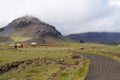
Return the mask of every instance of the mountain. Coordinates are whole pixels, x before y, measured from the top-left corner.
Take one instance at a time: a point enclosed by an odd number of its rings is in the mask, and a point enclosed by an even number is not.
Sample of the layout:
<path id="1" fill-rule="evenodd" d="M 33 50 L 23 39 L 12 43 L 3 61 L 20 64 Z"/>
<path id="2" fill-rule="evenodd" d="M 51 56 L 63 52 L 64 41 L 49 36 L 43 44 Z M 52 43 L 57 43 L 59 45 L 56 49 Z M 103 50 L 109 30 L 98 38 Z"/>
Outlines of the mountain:
<path id="1" fill-rule="evenodd" d="M 64 38 L 60 32 L 56 30 L 57 29 L 53 26 L 46 23 L 42 21 L 37 18 L 30 16 L 25 16 L 18 18 L 14 20 L 6 26 L 2 28 L 0 28 L 0 36 L 7 37 L 9 37 L 15 41 L 30 41 L 28 40 L 33 41 L 31 40 L 43 42 L 44 41 L 49 41 L 47 42 L 51 41 L 53 42 L 55 41 L 62 40 Z"/>
<path id="2" fill-rule="evenodd" d="M 118 43 L 120 42 L 120 33 L 116 33 L 102 32 L 87 32 L 87 33 L 73 34 L 66 36 L 67 37 L 71 39 L 76 41 L 80 41 L 82 39 L 86 42 L 91 42 L 104 43 L 109 43 L 113 42 Z"/>

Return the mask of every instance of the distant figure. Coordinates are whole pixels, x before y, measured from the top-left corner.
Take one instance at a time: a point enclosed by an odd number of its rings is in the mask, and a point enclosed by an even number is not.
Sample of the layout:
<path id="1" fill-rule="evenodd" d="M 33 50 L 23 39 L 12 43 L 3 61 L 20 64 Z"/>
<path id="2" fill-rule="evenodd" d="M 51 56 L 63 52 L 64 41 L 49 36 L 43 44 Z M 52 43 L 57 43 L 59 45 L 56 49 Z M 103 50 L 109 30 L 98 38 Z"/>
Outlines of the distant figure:
<path id="1" fill-rule="evenodd" d="M 21 44 L 21 48 L 23 48 L 23 43 L 19 43 Z"/>
<path id="2" fill-rule="evenodd" d="M 14 48 L 17 49 L 17 43 L 14 43 Z"/>
<path id="3" fill-rule="evenodd" d="M 16 45 L 20 48 L 23 48 L 23 43 L 19 43 Z"/>
<path id="4" fill-rule="evenodd" d="M 80 43 L 84 43 L 84 40 L 82 39 L 81 38 Z"/>
<path id="5" fill-rule="evenodd" d="M 21 46 L 21 44 L 19 43 L 17 45 L 19 49 Z"/>

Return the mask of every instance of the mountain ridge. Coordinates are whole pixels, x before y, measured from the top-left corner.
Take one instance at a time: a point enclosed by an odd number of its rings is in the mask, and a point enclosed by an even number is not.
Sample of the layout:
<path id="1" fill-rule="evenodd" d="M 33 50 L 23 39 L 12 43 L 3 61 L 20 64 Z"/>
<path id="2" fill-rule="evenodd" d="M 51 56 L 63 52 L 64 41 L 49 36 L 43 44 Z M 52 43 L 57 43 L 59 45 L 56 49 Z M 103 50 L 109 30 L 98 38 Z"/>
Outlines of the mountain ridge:
<path id="1" fill-rule="evenodd" d="M 82 39 L 86 42 L 90 42 L 103 43 L 115 42 L 118 43 L 120 42 L 120 33 L 118 32 L 87 32 L 85 33 L 72 34 L 65 36 L 67 37 L 78 42 L 79 41 Z"/>

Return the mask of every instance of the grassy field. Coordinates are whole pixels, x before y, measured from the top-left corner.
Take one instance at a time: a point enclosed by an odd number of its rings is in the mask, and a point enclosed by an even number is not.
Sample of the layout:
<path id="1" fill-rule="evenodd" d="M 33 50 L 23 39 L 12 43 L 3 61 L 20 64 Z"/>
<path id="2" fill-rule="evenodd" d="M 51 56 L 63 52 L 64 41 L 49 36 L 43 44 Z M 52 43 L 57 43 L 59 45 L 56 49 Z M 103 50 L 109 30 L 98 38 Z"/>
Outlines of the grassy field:
<path id="1" fill-rule="evenodd" d="M 73 54 L 74 51 L 79 49 L 79 44 L 63 43 L 59 44 L 55 43 L 57 44 L 41 44 L 33 46 L 29 45 L 25 45 L 24 48 L 20 49 L 20 48 L 16 50 L 11 47 L 8 47 L 6 43 L 6 45 L 1 45 L 0 49 L 0 66 L 6 65 L 7 64 L 11 65 L 13 62 L 17 62 L 24 61 L 24 63 L 20 64 L 17 68 L 13 68 L 10 70 L 0 75 L 0 80 L 84 80 L 85 75 L 87 71 L 88 65 L 89 62 L 87 58 L 82 58 L 84 57 L 80 54 Z M 29 64 L 27 63 L 30 63 L 25 60 L 31 61 L 29 60 L 33 61 Z M 8 48 L 5 48 L 6 47 Z"/>
<path id="2" fill-rule="evenodd" d="M 111 45 L 97 44 L 82 44 L 80 45 L 86 49 L 82 50 L 78 50 L 78 52 L 85 52 L 93 54 L 97 54 L 111 58 L 119 62 L 120 62 L 120 47 L 119 47 L 116 45 Z"/>
<path id="3" fill-rule="evenodd" d="M 115 60 L 120 61 L 120 47 L 114 45 L 112 46 L 100 44 L 92 44 L 86 43 L 82 44 L 78 43 L 57 43 L 53 44 L 41 44 L 33 46 L 31 45 L 24 45 L 24 48 L 22 49 L 16 49 L 18 50 L 12 49 L 13 48 L 7 46 L 7 44 L 3 45 L 1 43 L 0 50 L 0 66 L 2 66 L 9 63 L 24 61 L 25 62 L 21 64 L 16 68 L 14 68 L 0 75 L 0 80 L 84 80 L 88 67 L 89 61 L 86 57 L 83 58 L 82 54 L 72 54 L 75 52 L 85 52 L 93 54 L 97 54 L 111 58 Z M 4 48 L 7 47 L 6 49 Z M 80 49 L 83 48 L 85 49 Z"/>

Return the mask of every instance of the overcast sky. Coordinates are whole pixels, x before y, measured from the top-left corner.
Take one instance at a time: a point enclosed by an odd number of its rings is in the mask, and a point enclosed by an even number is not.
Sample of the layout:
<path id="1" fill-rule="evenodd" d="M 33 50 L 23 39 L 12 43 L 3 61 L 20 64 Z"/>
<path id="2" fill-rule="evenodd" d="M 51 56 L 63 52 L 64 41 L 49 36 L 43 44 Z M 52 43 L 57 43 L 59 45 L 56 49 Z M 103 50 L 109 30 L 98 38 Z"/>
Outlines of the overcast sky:
<path id="1" fill-rule="evenodd" d="M 3 27 L 9 23 L 13 20 L 17 18 L 25 15 L 29 15 L 37 17 L 41 20 L 55 26 L 58 30 L 62 32 L 62 34 L 78 33 L 85 32 L 97 32 L 95 31 L 104 32 L 120 32 L 120 0 L 0 0 L 0 27 Z"/>

